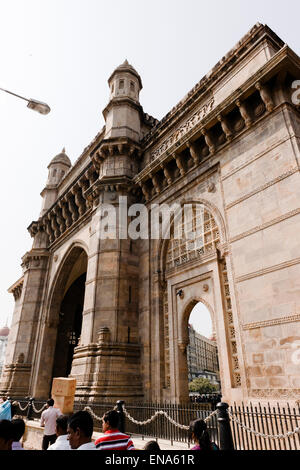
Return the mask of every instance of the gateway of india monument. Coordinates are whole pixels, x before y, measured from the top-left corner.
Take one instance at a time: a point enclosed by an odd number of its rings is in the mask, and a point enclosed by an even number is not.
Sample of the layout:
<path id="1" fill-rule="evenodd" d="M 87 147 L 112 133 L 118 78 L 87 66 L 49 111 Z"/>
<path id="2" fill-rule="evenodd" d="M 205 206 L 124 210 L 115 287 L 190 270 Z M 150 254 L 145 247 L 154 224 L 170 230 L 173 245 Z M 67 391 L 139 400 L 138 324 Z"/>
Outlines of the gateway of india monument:
<path id="1" fill-rule="evenodd" d="M 76 400 L 100 402 L 105 398 L 112 400 L 185 402 L 188 398 L 187 344 L 189 315 L 199 301 L 209 309 L 218 347 L 223 401 L 243 401 L 296 402 L 300 398 L 300 294 L 300 109 L 295 99 L 295 81 L 300 79 L 300 58 L 267 26 L 257 23 L 175 107 L 159 122 L 144 111 L 138 99 L 143 84 L 140 75 L 127 61 L 115 69 L 109 79 L 109 101 L 103 112 L 105 125 L 72 166 L 64 150 L 50 161 L 48 179 L 42 193 L 41 215 L 27 227 L 34 243 L 22 259 L 23 275 L 9 290 L 15 297 L 15 307 L 0 386 L 0 393 L 16 397 L 49 398 L 53 377 L 71 377 L 76 379 Z M 114 206 L 118 214 L 120 202 L 126 199 L 129 208 L 134 204 L 144 204 L 149 210 L 153 204 L 202 206 L 204 227 L 201 243 L 190 243 L 188 236 L 177 239 L 172 228 L 175 218 L 171 219 L 170 237 L 134 239 L 126 235 L 104 239 L 99 236 L 99 207 L 103 204 Z M 201 44 L 197 54 L 201 61 Z"/>

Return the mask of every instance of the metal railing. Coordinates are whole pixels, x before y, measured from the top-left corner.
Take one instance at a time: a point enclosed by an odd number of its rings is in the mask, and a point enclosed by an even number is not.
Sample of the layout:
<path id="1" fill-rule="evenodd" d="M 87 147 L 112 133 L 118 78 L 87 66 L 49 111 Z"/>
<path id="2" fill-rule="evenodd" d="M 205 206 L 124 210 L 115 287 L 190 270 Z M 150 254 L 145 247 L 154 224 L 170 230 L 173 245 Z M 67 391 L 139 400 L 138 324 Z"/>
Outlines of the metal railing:
<path id="1" fill-rule="evenodd" d="M 160 411 L 164 412 L 173 420 L 180 425 L 188 426 L 191 421 L 199 418 L 206 419 L 212 412 L 210 407 L 195 403 L 174 404 L 168 403 L 136 403 L 134 404 L 126 403 L 126 411 L 137 421 L 144 422 L 153 416 L 156 412 Z M 155 420 L 146 425 L 139 425 L 133 422 L 126 416 L 125 421 L 125 428 L 128 433 L 133 434 L 137 434 L 143 436 L 159 438 L 168 440 L 172 442 L 180 442 L 189 443 L 188 431 L 172 424 L 164 415 L 158 415 Z M 211 439 L 217 443 L 219 442 L 217 417 L 215 414 L 207 424 Z"/>
<path id="2" fill-rule="evenodd" d="M 296 431 L 300 424 L 300 406 L 292 407 L 288 404 L 285 406 L 272 406 L 269 404 L 262 406 L 261 404 L 253 405 L 250 403 L 247 407 L 243 404 L 239 406 L 235 404 L 229 409 L 230 413 L 232 433 L 235 449 L 242 450 L 300 450 L 300 433 Z"/>
<path id="3" fill-rule="evenodd" d="M 218 405 L 217 411 L 213 411 L 204 404 L 192 403 L 177 404 L 167 403 L 130 403 L 105 401 L 101 403 L 79 402 L 74 402 L 74 412 L 86 409 L 92 415 L 94 422 L 94 431 L 102 431 L 102 417 L 106 411 L 117 408 L 122 418 L 122 426 L 126 433 L 155 438 L 168 440 L 172 443 L 178 442 L 189 443 L 188 427 L 191 421 L 199 418 L 206 421 L 211 440 L 215 442 L 221 449 L 252 450 L 300 450 L 300 406 L 292 407 L 288 404 L 284 406 L 264 405 L 234 405 L 230 408 L 227 404 Z M 39 419 L 46 401 L 20 398 L 13 398 L 12 402 L 14 414 L 32 419 Z"/>

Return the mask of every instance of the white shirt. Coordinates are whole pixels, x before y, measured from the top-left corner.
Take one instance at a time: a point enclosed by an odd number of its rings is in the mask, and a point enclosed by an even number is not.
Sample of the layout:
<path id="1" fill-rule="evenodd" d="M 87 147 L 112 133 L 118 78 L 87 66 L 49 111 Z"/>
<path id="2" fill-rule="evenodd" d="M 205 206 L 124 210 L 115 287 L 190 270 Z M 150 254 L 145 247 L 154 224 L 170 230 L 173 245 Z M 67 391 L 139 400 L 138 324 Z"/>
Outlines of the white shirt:
<path id="1" fill-rule="evenodd" d="M 56 421 L 57 417 L 61 415 L 61 411 L 57 408 L 50 406 L 49 408 L 42 412 L 40 425 L 45 428 L 44 431 L 44 435 L 48 435 L 47 436 L 56 434 Z"/>
<path id="2" fill-rule="evenodd" d="M 68 434 L 64 435 L 58 436 L 55 443 L 49 446 L 47 450 L 72 450 L 70 446 L 69 441 L 67 438 Z"/>
<path id="3" fill-rule="evenodd" d="M 96 447 L 94 443 L 93 442 L 89 442 L 89 443 L 84 444 L 78 447 L 77 450 L 96 450 Z"/>

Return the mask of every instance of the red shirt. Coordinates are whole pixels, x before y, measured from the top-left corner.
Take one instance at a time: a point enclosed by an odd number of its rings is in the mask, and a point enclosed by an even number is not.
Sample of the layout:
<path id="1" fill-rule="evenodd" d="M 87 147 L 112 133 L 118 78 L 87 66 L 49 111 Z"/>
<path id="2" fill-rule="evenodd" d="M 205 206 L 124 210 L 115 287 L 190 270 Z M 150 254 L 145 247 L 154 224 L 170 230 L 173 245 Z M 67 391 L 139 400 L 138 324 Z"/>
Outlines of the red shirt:
<path id="1" fill-rule="evenodd" d="M 95 441 L 96 449 L 99 450 L 135 450 L 133 443 L 130 437 L 116 429 L 112 430 L 109 430 L 104 433 L 104 435 Z"/>

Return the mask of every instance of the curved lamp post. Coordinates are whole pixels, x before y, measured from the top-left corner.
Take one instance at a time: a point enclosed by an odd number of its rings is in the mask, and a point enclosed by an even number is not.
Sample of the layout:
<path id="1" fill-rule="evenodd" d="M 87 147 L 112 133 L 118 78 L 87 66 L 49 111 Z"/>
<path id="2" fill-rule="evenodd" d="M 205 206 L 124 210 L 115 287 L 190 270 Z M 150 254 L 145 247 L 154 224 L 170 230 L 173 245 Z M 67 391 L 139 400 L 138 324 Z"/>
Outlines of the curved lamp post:
<path id="1" fill-rule="evenodd" d="M 28 102 L 27 106 L 28 108 L 38 112 L 41 114 L 45 115 L 49 113 L 51 109 L 50 108 L 46 103 L 33 99 L 28 99 L 24 97 L 7 90 L 0 88 L 0 90 L 17 97 L 24 100 Z"/>

